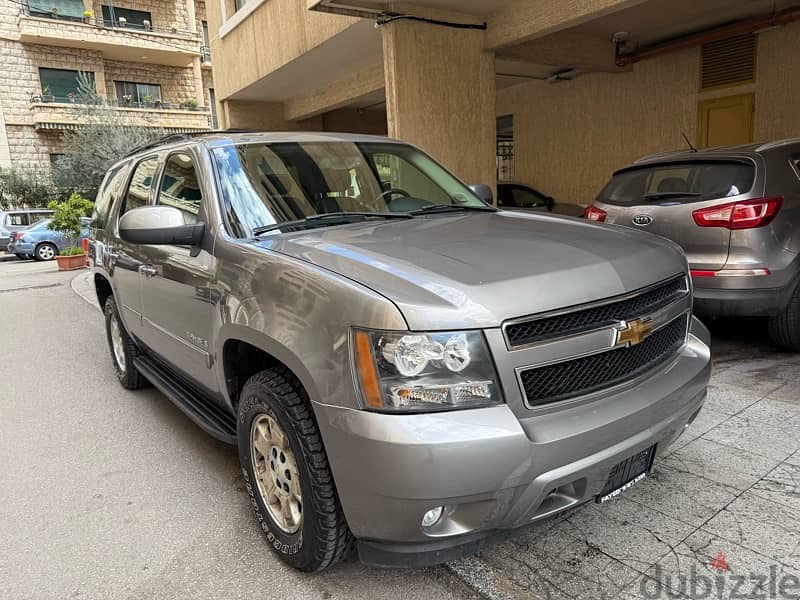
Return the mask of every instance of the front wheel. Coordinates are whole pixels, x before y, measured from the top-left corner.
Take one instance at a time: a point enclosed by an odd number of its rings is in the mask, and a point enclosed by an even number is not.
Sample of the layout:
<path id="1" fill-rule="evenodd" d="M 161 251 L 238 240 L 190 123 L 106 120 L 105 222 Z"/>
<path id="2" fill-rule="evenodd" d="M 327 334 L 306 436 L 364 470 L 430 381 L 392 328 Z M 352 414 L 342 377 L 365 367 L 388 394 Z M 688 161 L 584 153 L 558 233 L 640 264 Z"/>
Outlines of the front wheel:
<path id="1" fill-rule="evenodd" d="M 793 292 L 789 302 L 782 312 L 774 317 L 770 318 L 768 326 L 770 338 L 773 344 L 782 349 L 794 352 L 800 352 L 800 283 L 798 283 Z"/>
<path id="2" fill-rule="evenodd" d="M 312 415 L 307 395 L 297 379 L 285 367 L 266 370 L 250 378 L 244 386 L 238 410 L 238 448 L 245 482 L 258 521 L 270 545 L 284 562 L 304 572 L 315 572 L 330 567 L 347 555 L 353 544 L 353 539 L 343 514 L 319 431 Z"/>

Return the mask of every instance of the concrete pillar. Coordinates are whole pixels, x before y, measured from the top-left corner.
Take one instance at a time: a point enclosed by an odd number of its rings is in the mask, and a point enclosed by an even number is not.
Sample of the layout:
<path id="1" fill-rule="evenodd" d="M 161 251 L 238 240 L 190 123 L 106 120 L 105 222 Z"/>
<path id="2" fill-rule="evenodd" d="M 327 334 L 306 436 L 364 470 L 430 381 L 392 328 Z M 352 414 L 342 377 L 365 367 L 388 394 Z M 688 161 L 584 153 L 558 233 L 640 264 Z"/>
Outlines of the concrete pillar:
<path id="1" fill-rule="evenodd" d="M 199 106 L 206 107 L 206 101 L 204 94 L 202 74 L 201 57 L 197 56 L 193 58 L 192 66 L 195 91 L 195 97 Z"/>
<path id="2" fill-rule="evenodd" d="M 415 144 L 429 153 L 468 183 L 486 183 L 494 188 L 496 181 L 496 138 L 495 105 L 496 99 L 494 54 L 484 51 L 484 31 L 457 29 L 406 20 L 397 20 L 382 27 L 385 69 L 388 131 L 390 136 Z"/>

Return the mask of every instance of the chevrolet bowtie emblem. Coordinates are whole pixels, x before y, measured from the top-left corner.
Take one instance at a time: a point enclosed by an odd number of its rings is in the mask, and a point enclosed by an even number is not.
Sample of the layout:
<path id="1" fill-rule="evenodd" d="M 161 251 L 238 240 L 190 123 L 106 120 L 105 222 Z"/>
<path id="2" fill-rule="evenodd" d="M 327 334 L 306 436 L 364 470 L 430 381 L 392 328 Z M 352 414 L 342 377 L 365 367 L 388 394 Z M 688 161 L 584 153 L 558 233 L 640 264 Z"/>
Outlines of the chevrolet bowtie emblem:
<path id="1" fill-rule="evenodd" d="M 652 319 L 639 319 L 627 322 L 617 330 L 616 346 L 634 346 L 639 344 L 652 332 L 653 326 Z"/>

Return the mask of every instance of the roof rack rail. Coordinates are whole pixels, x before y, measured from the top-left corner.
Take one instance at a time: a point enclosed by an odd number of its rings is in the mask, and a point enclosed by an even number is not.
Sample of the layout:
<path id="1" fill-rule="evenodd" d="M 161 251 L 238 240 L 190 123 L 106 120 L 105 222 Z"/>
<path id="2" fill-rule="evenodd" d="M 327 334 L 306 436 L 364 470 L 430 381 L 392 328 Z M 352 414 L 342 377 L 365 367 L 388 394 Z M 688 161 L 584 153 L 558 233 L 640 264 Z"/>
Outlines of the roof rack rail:
<path id="1" fill-rule="evenodd" d="M 144 144 L 138 146 L 129 151 L 123 158 L 128 158 L 143 151 L 153 149 L 163 145 L 184 141 L 189 141 L 199 136 L 218 134 L 255 133 L 260 130 L 254 129 L 229 129 L 227 130 L 211 130 L 183 133 L 173 133 Z"/>

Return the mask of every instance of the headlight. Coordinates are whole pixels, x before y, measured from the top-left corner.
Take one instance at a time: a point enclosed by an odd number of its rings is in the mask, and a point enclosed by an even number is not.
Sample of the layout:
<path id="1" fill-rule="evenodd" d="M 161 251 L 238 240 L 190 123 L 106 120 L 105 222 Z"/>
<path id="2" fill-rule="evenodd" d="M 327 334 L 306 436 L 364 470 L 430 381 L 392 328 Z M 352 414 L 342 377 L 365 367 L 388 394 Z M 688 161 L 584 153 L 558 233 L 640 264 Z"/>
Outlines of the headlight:
<path id="1" fill-rule="evenodd" d="M 486 406 L 503 402 L 494 368 L 482 332 L 411 333 L 353 330 L 353 348 L 356 376 L 360 389 L 364 408 L 388 412 L 411 412 L 445 410 Z"/>

